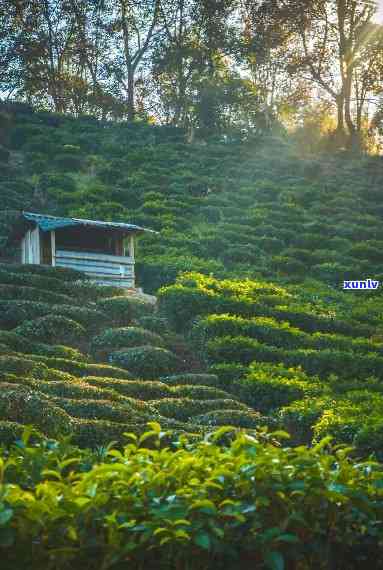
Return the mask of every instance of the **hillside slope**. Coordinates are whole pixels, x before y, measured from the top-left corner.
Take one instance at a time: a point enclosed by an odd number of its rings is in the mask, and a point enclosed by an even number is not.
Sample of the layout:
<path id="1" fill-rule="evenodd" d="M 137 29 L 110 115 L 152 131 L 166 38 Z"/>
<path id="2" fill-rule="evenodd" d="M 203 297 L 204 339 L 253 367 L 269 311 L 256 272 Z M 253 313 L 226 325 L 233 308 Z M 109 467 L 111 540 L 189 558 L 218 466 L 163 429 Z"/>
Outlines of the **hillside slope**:
<path id="1" fill-rule="evenodd" d="M 383 279 L 382 164 L 380 157 L 298 157 L 285 140 L 186 142 L 182 131 L 166 127 L 101 123 L 90 118 L 76 119 L 14 107 L 2 110 L 0 185 L 2 203 L 0 232 L 4 245 L 18 209 L 137 223 L 161 231 L 160 237 L 142 237 L 137 248 L 138 281 L 145 291 L 159 294 L 159 309 L 154 315 L 141 305 L 136 314 L 130 299 L 120 297 L 121 293 L 77 283 L 78 276 L 52 269 L 3 266 L 0 272 L 1 336 L 3 399 L 1 419 L 14 422 L 3 429 L 17 431 L 19 423 L 35 423 L 46 435 L 54 435 L 57 421 L 44 422 L 51 412 L 61 418 L 60 430 L 72 432 L 79 443 L 103 442 L 121 435 L 128 425 L 140 430 L 149 417 L 180 430 L 202 430 L 207 426 L 228 424 L 251 428 L 263 425 L 286 427 L 296 442 L 309 442 L 331 433 L 339 441 L 354 443 L 362 453 L 383 451 L 383 403 L 381 379 L 383 370 L 382 291 L 342 291 L 343 279 Z M 3 257 L 11 260 L 16 251 L 4 246 Z M 27 413 L 25 393 L 35 402 Z M 72 300 L 81 299 L 80 311 Z"/>
<path id="2" fill-rule="evenodd" d="M 166 321 L 154 315 L 152 306 L 111 287 L 98 287 L 83 280 L 82 275 L 70 270 L 12 265 L 0 266 L 0 401 L 2 438 L 12 439 L 13 434 L 19 435 L 23 424 L 32 424 L 48 437 L 70 434 L 79 445 L 94 445 L 120 439 L 125 431 L 142 432 L 149 420 L 157 420 L 165 427 L 189 431 L 197 430 L 199 421 L 194 422 L 193 418 L 215 410 L 226 410 L 236 413 L 245 426 L 255 427 L 260 417 L 234 396 L 216 387 L 218 380 L 214 375 L 189 374 L 187 354 L 177 338 L 169 332 Z M 173 343 L 178 353 L 172 351 Z"/>

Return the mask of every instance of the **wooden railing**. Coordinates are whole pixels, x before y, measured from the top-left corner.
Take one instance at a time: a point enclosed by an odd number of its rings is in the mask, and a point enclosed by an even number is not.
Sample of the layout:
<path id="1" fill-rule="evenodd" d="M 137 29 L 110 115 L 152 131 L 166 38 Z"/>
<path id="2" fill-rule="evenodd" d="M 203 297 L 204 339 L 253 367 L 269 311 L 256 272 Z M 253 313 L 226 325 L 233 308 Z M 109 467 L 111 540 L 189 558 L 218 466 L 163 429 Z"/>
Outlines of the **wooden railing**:
<path id="1" fill-rule="evenodd" d="M 57 249 L 55 253 L 55 266 L 70 268 L 85 272 L 89 276 L 92 281 L 102 285 L 110 285 L 131 288 L 135 286 L 134 271 L 134 259 L 130 257 L 118 256 L 86 252 L 70 251 Z"/>

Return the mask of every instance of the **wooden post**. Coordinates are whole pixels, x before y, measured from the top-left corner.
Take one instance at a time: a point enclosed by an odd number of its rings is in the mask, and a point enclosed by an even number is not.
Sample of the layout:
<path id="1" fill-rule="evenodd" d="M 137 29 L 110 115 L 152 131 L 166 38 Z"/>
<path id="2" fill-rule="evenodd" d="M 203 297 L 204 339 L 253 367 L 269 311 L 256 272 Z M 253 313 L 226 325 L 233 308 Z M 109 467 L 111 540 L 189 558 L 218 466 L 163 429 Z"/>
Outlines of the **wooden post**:
<path id="1" fill-rule="evenodd" d="M 25 237 L 25 249 L 26 247 L 25 263 L 27 264 L 31 263 L 31 232 L 32 231 L 28 230 Z"/>
<path id="2" fill-rule="evenodd" d="M 51 244 L 52 262 L 52 266 L 55 266 L 56 264 L 56 244 L 55 235 L 55 231 L 51 231 Z"/>
<path id="3" fill-rule="evenodd" d="M 129 253 L 131 258 L 134 259 L 134 236 L 133 233 L 130 237 L 129 248 Z"/>
<path id="4" fill-rule="evenodd" d="M 40 231 L 38 225 L 30 232 L 30 250 L 31 254 L 30 263 L 35 264 L 41 264 L 41 256 L 40 235 Z"/>
<path id="5" fill-rule="evenodd" d="M 22 239 L 21 246 L 21 263 L 24 264 L 26 263 L 26 240 L 25 235 Z"/>

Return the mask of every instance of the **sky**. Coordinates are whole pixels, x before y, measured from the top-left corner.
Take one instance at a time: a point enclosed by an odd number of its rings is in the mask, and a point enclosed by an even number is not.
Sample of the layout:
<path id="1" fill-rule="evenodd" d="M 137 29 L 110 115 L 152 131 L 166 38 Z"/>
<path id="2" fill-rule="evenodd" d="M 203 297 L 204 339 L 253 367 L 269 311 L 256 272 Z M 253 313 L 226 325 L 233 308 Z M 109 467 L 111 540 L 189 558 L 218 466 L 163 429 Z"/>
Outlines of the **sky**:
<path id="1" fill-rule="evenodd" d="M 381 23 L 383 24 L 383 0 L 378 0 L 379 10 L 377 16 L 377 20 Z"/>

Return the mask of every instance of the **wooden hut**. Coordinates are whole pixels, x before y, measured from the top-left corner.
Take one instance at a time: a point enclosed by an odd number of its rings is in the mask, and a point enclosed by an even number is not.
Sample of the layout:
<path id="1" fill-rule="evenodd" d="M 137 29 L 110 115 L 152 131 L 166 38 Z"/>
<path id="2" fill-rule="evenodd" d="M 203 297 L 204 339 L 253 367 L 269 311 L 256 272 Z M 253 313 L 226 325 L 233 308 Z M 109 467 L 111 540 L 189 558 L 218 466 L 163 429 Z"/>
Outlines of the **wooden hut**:
<path id="1" fill-rule="evenodd" d="M 146 231 L 154 231 L 132 224 L 97 221 L 83 219 L 59 217 L 23 211 L 21 215 L 21 220 L 13 237 L 20 241 L 21 251 L 21 264 L 36 264 L 77 269 L 86 273 L 92 281 L 102 285 L 110 285 L 131 288 L 135 288 L 135 273 L 134 269 L 135 257 L 134 251 L 135 237 Z"/>

